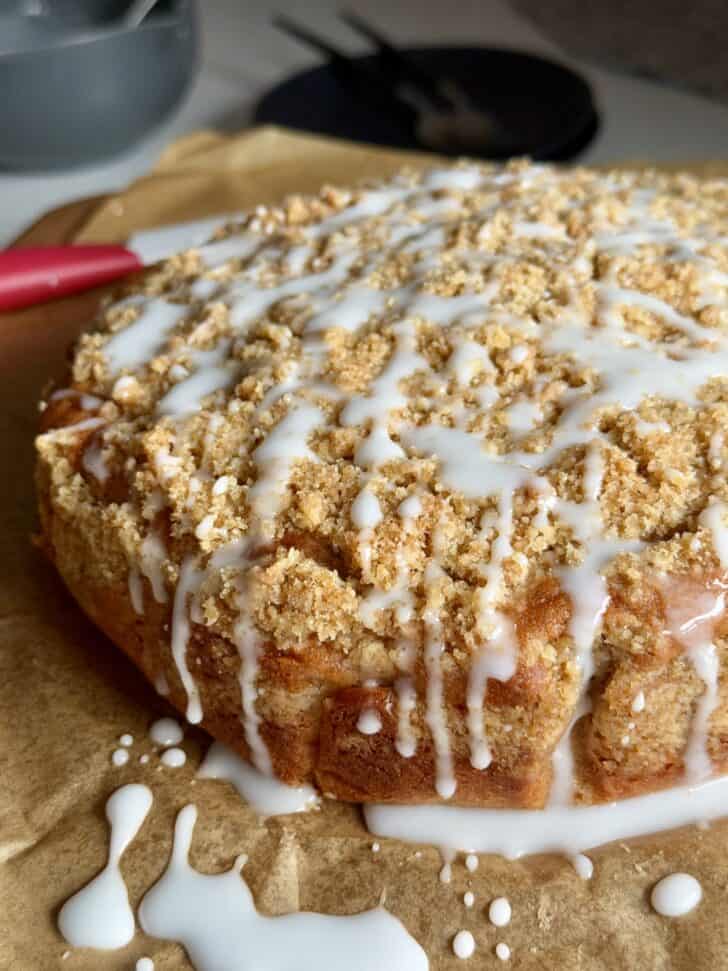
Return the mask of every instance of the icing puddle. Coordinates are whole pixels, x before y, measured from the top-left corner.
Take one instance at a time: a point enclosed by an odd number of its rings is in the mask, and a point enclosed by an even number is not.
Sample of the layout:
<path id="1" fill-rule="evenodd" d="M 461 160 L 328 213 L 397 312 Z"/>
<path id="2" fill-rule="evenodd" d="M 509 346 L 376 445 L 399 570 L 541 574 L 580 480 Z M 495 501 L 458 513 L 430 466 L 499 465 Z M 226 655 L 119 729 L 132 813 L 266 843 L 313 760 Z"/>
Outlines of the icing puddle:
<path id="1" fill-rule="evenodd" d="M 728 777 L 714 779 L 697 786 L 682 786 L 659 792 L 596 806 L 549 807 L 544 810 L 493 810 L 433 805 L 401 806 L 376 804 L 363 807 L 367 828 L 375 835 L 418 843 L 428 843 L 456 851 L 496 854 L 512 860 L 529 854 L 560 853 L 574 858 L 583 851 L 608 843 L 652 834 L 725 816 L 728 803 Z"/>
<path id="2" fill-rule="evenodd" d="M 101 872 L 63 905 L 58 918 L 59 929 L 68 943 L 76 947 L 90 947 L 102 949 L 122 948 L 132 940 L 135 930 L 134 918 L 124 880 L 119 867 L 120 858 L 139 831 L 152 805 L 153 799 L 150 789 L 145 785 L 131 784 L 117 789 L 106 802 L 106 814 L 111 830 L 108 859 L 107 864 Z"/>
<path id="3" fill-rule="evenodd" d="M 138 909 L 141 926 L 147 934 L 180 942 L 198 971 L 295 971 L 311 961 L 322 971 L 378 971 L 385 968 L 396 968 L 405 971 L 425 971 L 429 963 L 424 952 L 399 921 L 381 907 L 351 916 L 332 916 L 303 912 L 274 917 L 264 917 L 257 912 L 250 891 L 240 873 L 246 857 L 239 857 L 229 871 L 218 875 L 203 875 L 189 866 L 188 855 L 197 813 L 193 804 L 182 809 L 177 817 L 172 855 L 165 873 L 146 895 Z"/>

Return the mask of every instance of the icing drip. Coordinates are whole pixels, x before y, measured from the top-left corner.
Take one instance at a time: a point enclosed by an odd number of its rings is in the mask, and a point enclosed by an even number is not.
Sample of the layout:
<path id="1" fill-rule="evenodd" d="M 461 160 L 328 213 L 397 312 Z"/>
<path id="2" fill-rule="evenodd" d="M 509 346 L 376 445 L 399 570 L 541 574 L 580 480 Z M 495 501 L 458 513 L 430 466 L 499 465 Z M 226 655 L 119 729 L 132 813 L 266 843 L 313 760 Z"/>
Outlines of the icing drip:
<path id="1" fill-rule="evenodd" d="M 428 963 L 425 953 L 398 920 L 381 908 L 343 917 L 303 912 L 268 918 L 257 913 L 251 893 L 239 872 L 246 858 L 240 857 L 229 871 L 214 875 L 202 874 L 191 868 L 188 859 L 197 810 L 189 804 L 177 816 L 171 859 L 162 877 L 146 894 L 139 908 L 140 924 L 147 934 L 181 943 L 197 971 L 288 971 L 315 962 L 319 971 L 377 971 L 389 967 L 404 971 L 426 971 Z"/>
<path id="2" fill-rule="evenodd" d="M 126 886 L 118 865 L 121 857 L 140 829 L 152 805 L 152 793 L 145 785 L 131 784 L 116 790 L 106 802 L 106 814 L 111 830 L 107 865 L 97 876 L 63 905 L 58 916 L 58 926 L 65 940 L 74 947 L 90 947 L 102 949 L 122 948 L 132 940 L 135 930 L 134 918 L 129 902 Z"/>
<path id="3" fill-rule="evenodd" d="M 302 812 L 306 810 L 316 803 L 318 798 L 314 789 L 306 785 L 298 787 L 288 786 L 269 775 L 262 774 L 221 743 L 213 741 L 198 771 L 198 778 L 222 779 L 231 783 L 243 799 L 260 815 L 266 817 Z"/>
<path id="4" fill-rule="evenodd" d="M 131 603 L 134 610 L 138 615 L 142 615 L 144 612 L 143 588 L 140 571 L 137 566 L 133 564 L 130 566 L 128 576 L 128 585 Z"/>
<path id="5" fill-rule="evenodd" d="M 455 793 L 456 785 L 450 748 L 450 741 L 444 706 L 443 690 L 442 657 L 445 647 L 442 639 L 441 624 L 437 608 L 431 601 L 437 597 L 436 586 L 443 572 L 433 563 L 428 565 L 425 578 L 428 602 L 423 615 L 425 627 L 425 664 L 427 672 L 426 705 L 425 720 L 432 736 L 435 751 L 436 771 L 435 788 L 440 798 L 449 799 Z"/>
<path id="6" fill-rule="evenodd" d="M 403 758 L 410 758 L 415 755 L 417 746 L 416 736 L 410 721 L 411 713 L 416 709 L 417 695 L 413 679 L 404 675 L 395 681 L 395 690 L 397 695 L 398 709 L 397 734 L 395 745 L 398 752 Z"/>
<path id="7" fill-rule="evenodd" d="M 260 639 L 256 629 L 245 612 L 244 593 L 238 598 L 239 617 L 234 628 L 233 637 L 241 659 L 239 679 L 243 712 L 243 726 L 252 761 L 255 767 L 261 772 L 267 775 L 272 775 L 272 765 L 268 751 L 260 733 L 261 720 L 256 708 L 257 692 L 258 655 Z"/>
<path id="8" fill-rule="evenodd" d="M 186 718 L 192 724 L 198 724 L 202 719 L 202 710 L 198 688 L 188 668 L 186 656 L 190 632 L 190 620 L 187 601 L 189 596 L 194 596 L 199 588 L 203 575 L 197 566 L 197 560 L 189 557 L 182 562 L 174 599 L 172 623 L 171 649 L 175 664 L 187 696 Z"/>
<path id="9" fill-rule="evenodd" d="M 686 780 L 694 784 L 709 778 L 712 773 L 712 766 L 707 748 L 710 717 L 718 702 L 718 684 L 719 662 L 715 646 L 712 640 L 715 623 L 722 617 L 725 611 L 725 591 L 710 590 L 691 595 L 687 603 L 678 596 L 670 596 L 669 587 L 666 601 L 668 631 L 685 648 L 697 674 L 704 684 L 704 689 L 697 702 L 684 759 Z"/>

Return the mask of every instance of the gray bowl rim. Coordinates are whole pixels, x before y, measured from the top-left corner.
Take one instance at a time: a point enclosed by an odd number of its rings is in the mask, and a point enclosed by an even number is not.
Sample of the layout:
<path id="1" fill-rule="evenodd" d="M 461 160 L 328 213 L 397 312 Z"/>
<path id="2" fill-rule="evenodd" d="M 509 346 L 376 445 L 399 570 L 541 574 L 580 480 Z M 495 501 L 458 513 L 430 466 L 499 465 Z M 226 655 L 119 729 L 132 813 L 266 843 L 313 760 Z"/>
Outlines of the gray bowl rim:
<path id="1" fill-rule="evenodd" d="M 187 24 L 189 18 L 181 16 L 170 15 L 156 18 L 144 22 L 137 27 L 120 27 L 116 29 L 110 28 L 106 30 L 100 28 L 95 37 L 91 29 L 88 34 L 75 37 L 71 36 L 67 39 L 27 50 L 13 51 L 0 51 L 0 65 L 4 66 L 10 61 L 18 61 L 51 53 L 60 52 L 72 49 L 88 47 L 92 45 L 113 42 L 120 38 L 138 34 L 162 30 L 166 31 Z"/>

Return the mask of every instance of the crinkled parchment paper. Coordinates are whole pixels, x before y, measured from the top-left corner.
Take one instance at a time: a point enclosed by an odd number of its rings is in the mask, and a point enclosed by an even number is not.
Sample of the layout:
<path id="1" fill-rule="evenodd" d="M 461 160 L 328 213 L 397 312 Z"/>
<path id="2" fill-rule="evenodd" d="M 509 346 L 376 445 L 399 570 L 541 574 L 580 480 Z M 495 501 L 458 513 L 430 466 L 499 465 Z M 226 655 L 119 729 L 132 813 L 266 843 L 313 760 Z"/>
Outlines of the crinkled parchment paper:
<path id="1" fill-rule="evenodd" d="M 157 971 L 191 967 L 179 945 L 138 936 L 121 951 L 68 950 L 54 925 L 59 906 L 103 866 L 109 841 L 103 806 L 110 793 L 124 782 L 141 781 L 153 788 L 154 806 L 140 833 L 123 858 L 122 867 L 135 906 L 166 865 L 176 810 L 193 800 L 199 809 L 191 860 L 203 872 L 222 872 L 243 851 L 251 858 L 243 871 L 262 913 L 277 914 L 301 908 L 330 913 L 353 913 L 376 905 L 385 889 L 387 906 L 429 952 L 432 971 L 465 967 L 451 952 L 451 938 L 462 927 L 474 933 L 478 948 L 468 968 L 504 968 L 493 952 L 498 940 L 509 943 L 513 969 L 728 969 L 728 822 L 596 850 L 594 879 L 580 881 L 567 860 L 556 856 L 513 862 L 484 857 L 472 875 L 458 859 L 449 885 L 440 883 L 438 851 L 380 839 L 381 851 L 373 854 L 357 808 L 327 803 L 317 812 L 260 822 L 227 783 L 193 778 L 209 739 L 197 729 L 186 732 L 187 765 L 180 769 L 162 768 L 146 734 L 151 721 L 167 712 L 164 704 L 125 658 L 84 617 L 29 540 L 35 524 L 32 472 L 38 398 L 49 377 L 61 377 L 69 343 L 92 316 L 100 291 L 0 319 L 0 968 L 16 971 L 132 969 L 139 955 L 152 955 Z M 77 204 L 47 216 L 23 238 L 26 243 L 123 240 L 134 230 L 272 201 L 291 190 L 315 190 L 323 181 L 350 183 L 365 175 L 389 173 L 403 161 L 401 155 L 265 129 L 233 139 L 203 132 L 171 147 L 151 174 L 114 197 Z M 651 912 L 649 889 L 665 873 L 685 869 L 701 879 L 705 899 L 693 914 L 672 922 Z M 506 895 L 514 906 L 512 924 L 498 931 L 486 919 L 489 900 Z M 135 736 L 128 765 L 114 769 L 109 758 L 123 732 Z M 468 888 L 475 894 L 475 907 L 466 910 L 461 898 Z M 315 958 L 302 957 L 301 967 L 315 969 Z M 146 766 L 138 762 L 143 753 L 152 753 Z"/>

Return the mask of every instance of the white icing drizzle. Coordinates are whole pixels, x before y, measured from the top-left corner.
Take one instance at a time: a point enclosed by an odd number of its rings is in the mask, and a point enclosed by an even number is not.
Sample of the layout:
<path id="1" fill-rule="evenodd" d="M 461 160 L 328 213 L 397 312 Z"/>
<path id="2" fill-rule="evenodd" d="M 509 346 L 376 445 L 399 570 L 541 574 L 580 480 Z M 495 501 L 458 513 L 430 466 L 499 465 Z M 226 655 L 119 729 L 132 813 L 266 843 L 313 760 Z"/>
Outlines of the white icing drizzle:
<path id="1" fill-rule="evenodd" d="M 728 512 L 728 505 L 718 501 L 713 501 L 702 511 L 699 522 L 701 526 L 709 530 L 715 552 L 723 569 L 728 570 L 728 529 L 725 523 Z"/>
<path id="2" fill-rule="evenodd" d="M 89 445 L 84 450 L 82 458 L 82 465 L 85 471 L 92 475 L 98 482 L 102 484 L 106 482 L 110 476 L 110 472 L 104 458 L 103 451 L 103 441 L 98 437 L 93 437 Z"/>
<path id="3" fill-rule="evenodd" d="M 702 888 L 699 882 L 692 876 L 686 873 L 674 873 L 663 878 L 654 886 L 650 898 L 653 909 L 660 915 L 668 917 L 680 917 L 692 911 L 700 902 L 702 898 Z"/>
<path id="4" fill-rule="evenodd" d="M 168 336 L 188 311 L 187 305 L 169 303 L 158 296 L 142 301 L 138 301 L 141 309 L 137 319 L 129 326 L 115 333 L 104 346 L 104 354 L 107 360 L 109 372 L 112 376 L 117 374 L 124 369 L 138 368 L 143 365 L 162 349 Z"/>
<path id="5" fill-rule="evenodd" d="M 192 361 L 198 369 L 192 375 L 185 377 L 170 389 L 158 402 L 157 411 L 159 415 L 181 416 L 200 410 L 203 399 L 214 392 L 226 388 L 234 383 L 239 373 L 239 366 L 227 364 L 226 359 L 230 345 L 226 340 L 210 351 L 196 351 L 192 357 Z"/>
<path id="6" fill-rule="evenodd" d="M 725 591 L 708 590 L 698 593 L 692 592 L 687 603 L 679 597 L 671 596 L 669 588 L 665 598 L 668 630 L 684 647 L 698 675 L 704 683 L 704 690 L 697 703 L 692 721 L 688 743 L 684 756 L 686 780 L 691 783 L 697 783 L 709 778 L 712 773 L 712 766 L 707 748 L 710 717 L 718 702 L 718 683 L 719 661 L 715 646 L 712 640 L 715 622 L 723 616 L 725 609 Z"/>
<path id="7" fill-rule="evenodd" d="M 128 579 L 128 585 L 131 603 L 134 610 L 138 615 L 142 615 L 144 612 L 143 587 L 140 572 L 136 564 L 132 564 L 129 568 Z"/>
<path id="8" fill-rule="evenodd" d="M 163 570 L 163 566 L 167 556 L 166 548 L 160 535 L 151 531 L 143 540 L 140 549 L 139 568 L 151 585 L 153 596 L 158 603 L 167 603 L 168 597 Z"/>
<path id="9" fill-rule="evenodd" d="M 153 722 L 149 730 L 149 737 L 156 745 L 167 746 L 178 745 L 182 740 L 184 736 L 183 730 L 176 720 L 168 717 L 164 717 Z"/>
<path id="10" fill-rule="evenodd" d="M 268 751 L 260 733 L 260 724 L 261 720 L 256 707 L 257 697 L 257 687 L 259 636 L 242 603 L 244 593 L 238 597 L 239 616 L 234 628 L 233 637 L 241 659 L 239 674 L 239 680 L 243 713 L 243 724 L 245 737 L 249 747 L 251 759 L 255 767 L 263 774 L 272 775 L 272 765 Z"/>
<path id="11" fill-rule="evenodd" d="M 539 810 L 493 810 L 441 805 L 419 805 L 403 806 L 379 804 L 365 805 L 364 812 L 367 828 L 377 836 L 448 847 L 455 851 L 498 854 L 511 859 L 530 854 L 556 852 L 571 856 L 605 843 L 664 831 L 706 820 L 723 817 L 728 796 L 728 777 L 718 777 L 697 786 L 683 786 L 615 802 L 590 806 L 554 806 Z"/>
<path id="12" fill-rule="evenodd" d="M 202 719 L 202 710 L 198 688 L 187 666 L 186 655 L 190 631 L 190 620 L 187 600 L 197 592 L 203 575 L 198 568 L 196 559 L 189 557 L 182 562 L 174 599 L 172 622 L 171 651 L 181 680 L 187 694 L 187 703 L 186 718 L 192 724 L 198 724 Z"/>
<path id="13" fill-rule="evenodd" d="M 399 754 L 405 758 L 411 758 L 416 754 L 417 740 L 410 719 L 411 714 L 416 707 L 417 695 L 413 679 L 404 675 L 395 680 L 395 689 L 397 696 L 397 708 L 398 712 L 397 731 L 395 746 Z"/>
<path id="14" fill-rule="evenodd" d="M 198 771 L 198 778 L 220 779 L 231 783 L 243 799 L 260 815 L 266 817 L 306 811 L 319 800 L 314 789 L 308 785 L 298 786 L 288 786 L 270 775 L 265 775 L 247 763 L 231 750 L 219 742 L 213 742 L 208 751 Z"/>
<path id="15" fill-rule="evenodd" d="M 90 394 L 81 392 L 73 388 L 64 388 L 56 390 L 50 394 L 48 401 L 51 402 L 68 398 L 77 398 L 81 409 L 88 411 L 100 408 L 104 402 L 101 398 Z"/>
<path id="16" fill-rule="evenodd" d="M 456 781 L 454 776 L 449 734 L 443 700 L 442 656 L 445 646 L 442 637 L 442 629 L 437 607 L 432 605 L 431 600 L 437 597 L 436 585 L 443 571 L 433 562 L 426 567 L 425 580 L 427 603 L 423 615 L 425 627 L 425 638 L 424 659 L 427 672 L 426 709 L 425 719 L 432 736 L 435 753 L 436 771 L 435 787 L 439 796 L 444 799 L 450 799 L 456 790 Z"/>
<path id="17" fill-rule="evenodd" d="M 332 916 L 303 912 L 269 918 L 257 913 L 251 893 L 239 872 L 246 859 L 240 856 L 230 870 L 214 875 L 202 874 L 191 868 L 188 858 L 197 809 L 189 804 L 178 814 L 171 857 L 163 876 L 146 894 L 139 908 L 140 924 L 147 934 L 181 943 L 197 971 L 288 971 L 293 966 L 305 966 L 314 962 L 320 971 L 378 971 L 389 967 L 404 971 L 427 971 L 428 961 L 425 953 L 399 921 L 381 907 L 351 916 Z"/>
<path id="18" fill-rule="evenodd" d="M 117 789 L 106 802 L 106 814 L 111 830 L 107 865 L 93 880 L 65 902 L 58 915 L 58 926 L 65 940 L 74 947 L 90 947 L 102 949 L 114 949 L 123 947 L 133 939 L 135 928 L 134 918 L 129 902 L 126 885 L 119 869 L 119 860 L 140 829 L 152 805 L 152 794 L 147 786 L 136 784 L 130 784 Z"/>
<path id="19" fill-rule="evenodd" d="M 146 266 L 166 258 L 171 254 L 180 252 L 186 248 L 197 247 L 207 242 L 214 232 L 241 215 L 232 214 L 179 223 L 138 232 L 132 235 L 128 242 L 128 246 L 141 257 Z"/>

